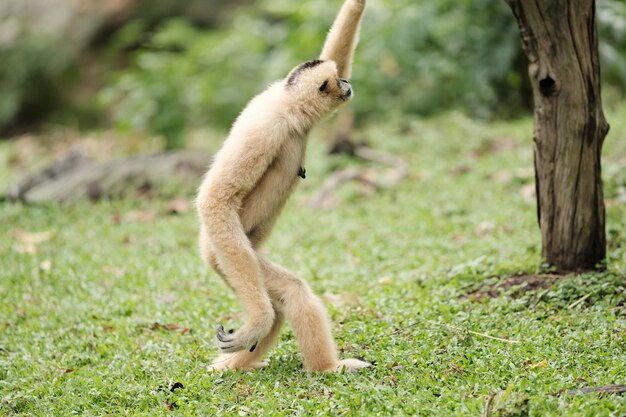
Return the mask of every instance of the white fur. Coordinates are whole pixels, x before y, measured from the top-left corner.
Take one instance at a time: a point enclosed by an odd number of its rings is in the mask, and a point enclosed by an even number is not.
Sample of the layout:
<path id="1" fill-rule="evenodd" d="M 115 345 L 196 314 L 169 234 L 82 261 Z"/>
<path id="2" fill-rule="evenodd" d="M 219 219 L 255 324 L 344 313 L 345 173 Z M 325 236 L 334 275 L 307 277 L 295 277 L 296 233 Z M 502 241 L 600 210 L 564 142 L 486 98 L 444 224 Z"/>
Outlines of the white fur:
<path id="1" fill-rule="evenodd" d="M 352 98 L 351 86 L 344 80 L 349 74 L 361 18 L 365 5 L 365 0 L 346 0 L 338 15 L 325 43 L 321 57 L 324 62 L 309 62 L 296 67 L 286 78 L 271 85 L 263 92 L 251 100 L 234 123 L 228 136 L 200 186 L 196 204 L 200 220 L 200 248 L 203 258 L 225 281 L 235 293 L 246 312 L 247 320 L 241 328 L 232 334 L 218 331 L 218 345 L 223 353 L 212 365 L 210 369 L 257 369 L 266 365 L 261 359 L 275 341 L 285 318 L 290 322 L 300 346 L 306 368 L 313 371 L 353 370 L 370 365 L 357 359 L 338 360 L 328 318 L 321 302 L 311 291 L 307 283 L 291 272 L 274 264 L 257 251 L 270 233 L 280 212 L 299 179 L 298 173 L 304 164 L 307 134 L 314 124 Z"/>

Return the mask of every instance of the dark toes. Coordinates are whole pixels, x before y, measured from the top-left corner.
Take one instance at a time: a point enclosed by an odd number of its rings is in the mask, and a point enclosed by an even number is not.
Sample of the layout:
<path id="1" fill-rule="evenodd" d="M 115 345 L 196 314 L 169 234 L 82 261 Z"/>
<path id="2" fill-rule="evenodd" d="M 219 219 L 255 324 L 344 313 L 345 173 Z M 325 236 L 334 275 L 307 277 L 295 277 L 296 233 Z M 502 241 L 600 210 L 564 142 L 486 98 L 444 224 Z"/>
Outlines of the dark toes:
<path id="1" fill-rule="evenodd" d="M 225 343 L 231 342 L 233 339 L 229 337 L 228 338 L 227 332 L 226 334 L 222 325 L 219 325 L 216 332 L 216 337 L 218 341 Z"/>

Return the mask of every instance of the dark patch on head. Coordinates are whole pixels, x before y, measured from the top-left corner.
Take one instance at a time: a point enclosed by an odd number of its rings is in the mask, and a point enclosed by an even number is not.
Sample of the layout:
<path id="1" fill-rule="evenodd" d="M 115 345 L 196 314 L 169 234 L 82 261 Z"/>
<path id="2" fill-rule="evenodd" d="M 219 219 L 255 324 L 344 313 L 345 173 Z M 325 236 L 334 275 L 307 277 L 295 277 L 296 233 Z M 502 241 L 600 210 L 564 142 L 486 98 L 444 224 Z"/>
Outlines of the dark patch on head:
<path id="1" fill-rule="evenodd" d="M 299 65 L 292 71 L 287 79 L 286 86 L 293 85 L 300 74 L 304 71 L 315 67 L 321 64 L 326 61 L 315 59 L 317 60 L 313 60 L 307 61 Z"/>

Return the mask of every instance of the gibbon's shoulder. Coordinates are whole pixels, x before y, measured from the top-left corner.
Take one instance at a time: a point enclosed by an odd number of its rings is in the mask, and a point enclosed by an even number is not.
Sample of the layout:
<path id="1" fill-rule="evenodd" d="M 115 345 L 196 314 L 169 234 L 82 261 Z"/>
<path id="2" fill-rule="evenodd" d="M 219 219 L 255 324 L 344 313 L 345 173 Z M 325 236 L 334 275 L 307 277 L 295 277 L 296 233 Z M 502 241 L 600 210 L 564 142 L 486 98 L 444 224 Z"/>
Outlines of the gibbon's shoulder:
<path id="1" fill-rule="evenodd" d="M 272 120 L 279 115 L 281 109 L 285 107 L 287 103 L 287 96 L 280 82 L 274 82 L 268 86 L 265 90 L 253 97 L 242 110 L 235 121 L 232 127 L 231 132 L 235 131 L 244 125 L 252 128 L 259 127 L 268 123 L 272 123 Z"/>
<path id="2" fill-rule="evenodd" d="M 255 111 L 259 111 L 264 110 L 270 112 L 276 109 L 276 106 L 280 106 L 288 98 L 281 81 L 276 81 L 268 85 L 268 87 L 260 93 L 253 97 L 243 109 L 242 114 L 251 109 Z"/>

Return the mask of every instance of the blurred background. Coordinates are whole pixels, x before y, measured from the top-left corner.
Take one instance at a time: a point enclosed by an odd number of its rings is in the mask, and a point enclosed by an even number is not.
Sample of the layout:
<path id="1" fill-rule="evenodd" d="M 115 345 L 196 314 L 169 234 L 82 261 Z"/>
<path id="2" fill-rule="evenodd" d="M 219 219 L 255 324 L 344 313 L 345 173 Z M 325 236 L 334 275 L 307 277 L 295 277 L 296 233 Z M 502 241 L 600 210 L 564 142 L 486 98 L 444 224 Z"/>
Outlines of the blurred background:
<path id="1" fill-rule="evenodd" d="M 237 0 L 233 1 L 205 0 L 3 0 L 0 5 L 0 138 L 4 142 L 26 137 L 35 142 L 91 136 L 104 141 L 102 132 L 122 139 L 129 146 L 165 149 L 183 148 L 213 135 L 220 138 L 247 101 L 271 81 L 283 77 L 296 63 L 316 57 L 341 1 Z M 527 77 L 526 60 L 521 49 L 517 24 L 504 0 L 431 1 L 401 0 L 369 0 L 352 78 L 358 97 L 351 105 L 357 123 L 375 123 L 392 118 L 415 118 L 453 110 L 464 112 L 468 117 L 488 120 L 517 118 L 532 113 L 532 97 Z M 626 3 L 622 0 L 598 0 L 597 7 L 604 103 L 609 106 L 624 101 L 626 81 Z"/>

